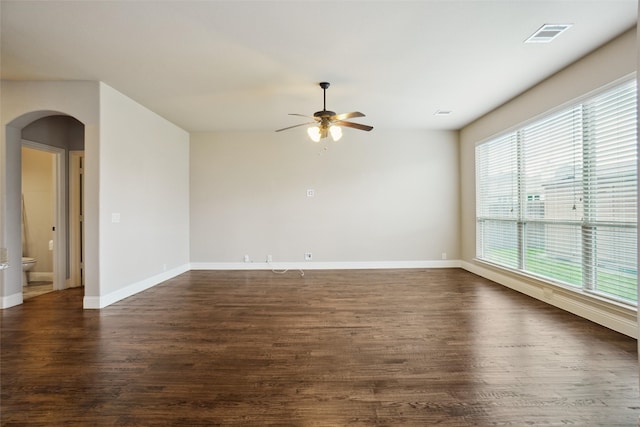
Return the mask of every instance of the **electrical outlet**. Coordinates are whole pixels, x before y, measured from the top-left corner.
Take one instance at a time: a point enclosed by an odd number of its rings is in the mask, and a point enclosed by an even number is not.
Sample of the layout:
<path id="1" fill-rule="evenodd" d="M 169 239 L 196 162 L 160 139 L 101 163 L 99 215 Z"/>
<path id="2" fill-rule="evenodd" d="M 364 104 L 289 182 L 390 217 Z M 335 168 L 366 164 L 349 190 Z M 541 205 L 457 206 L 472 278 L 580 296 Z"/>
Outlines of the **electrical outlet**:
<path id="1" fill-rule="evenodd" d="M 266 260 L 267 264 L 268 263 L 272 262 L 272 255 L 267 255 Z"/>
<path id="2" fill-rule="evenodd" d="M 441 257 L 442 260 L 447 260 L 447 254 L 446 252 L 442 252 Z"/>
<path id="3" fill-rule="evenodd" d="M 310 252 L 306 252 L 304 255 L 305 260 L 307 261 L 311 261 L 312 259 L 312 253 Z"/>
<path id="4" fill-rule="evenodd" d="M 249 255 L 244 255 L 244 261 L 245 263 L 249 263 L 250 262 L 250 258 Z"/>

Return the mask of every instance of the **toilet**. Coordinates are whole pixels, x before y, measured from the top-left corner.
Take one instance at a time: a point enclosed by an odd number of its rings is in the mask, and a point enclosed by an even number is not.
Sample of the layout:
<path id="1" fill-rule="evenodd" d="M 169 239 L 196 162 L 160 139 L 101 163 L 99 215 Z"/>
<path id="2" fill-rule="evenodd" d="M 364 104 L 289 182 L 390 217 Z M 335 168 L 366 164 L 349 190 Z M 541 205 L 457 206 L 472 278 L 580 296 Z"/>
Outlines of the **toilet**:
<path id="1" fill-rule="evenodd" d="M 28 279 L 27 272 L 31 270 L 35 265 L 37 261 L 35 258 L 27 257 L 22 257 L 22 272 L 23 270 L 22 285 L 27 287 L 28 283 Z"/>

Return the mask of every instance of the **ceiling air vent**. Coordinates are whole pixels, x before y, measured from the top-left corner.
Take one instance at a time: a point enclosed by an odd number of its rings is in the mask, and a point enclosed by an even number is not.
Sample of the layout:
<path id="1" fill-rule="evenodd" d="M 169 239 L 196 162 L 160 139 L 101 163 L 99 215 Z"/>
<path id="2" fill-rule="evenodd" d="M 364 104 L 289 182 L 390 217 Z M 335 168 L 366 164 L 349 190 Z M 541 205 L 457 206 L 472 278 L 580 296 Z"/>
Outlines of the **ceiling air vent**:
<path id="1" fill-rule="evenodd" d="M 573 24 L 546 24 L 541 27 L 532 35 L 524 42 L 527 43 L 548 43 L 552 41 L 562 33 L 566 30 L 570 28 Z"/>

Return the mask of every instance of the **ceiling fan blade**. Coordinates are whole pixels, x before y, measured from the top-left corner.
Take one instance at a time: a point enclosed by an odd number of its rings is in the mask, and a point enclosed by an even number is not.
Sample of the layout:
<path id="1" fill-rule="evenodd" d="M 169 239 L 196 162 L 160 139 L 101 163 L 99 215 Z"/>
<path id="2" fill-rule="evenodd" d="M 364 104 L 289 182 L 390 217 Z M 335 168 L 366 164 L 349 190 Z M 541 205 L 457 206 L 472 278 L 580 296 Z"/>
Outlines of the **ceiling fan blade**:
<path id="1" fill-rule="evenodd" d="M 332 124 L 340 126 L 349 127 L 361 130 L 368 131 L 372 130 L 373 128 L 374 127 L 357 123 L 356 123 L 344 121 L 337 121 Z"/>
<path id="2" fill-rule="evenodd" d="M 295 125 L 280 129 L 279 129 L 274 132 L 278 132 L 294 128 L 307 125 L 313 124 L 317 124 L 316 120 L 312 122 L 304 123 Z"/>
<path id="3" fill-rule="evenodd" d="M 338 120 L 338 121 L 351 118 L 358 117 L 365 117 L 365 114 L 364 114 L 360 112 L 351 112 L 347 113 L 337 114 L 329 118 L 331 120 Z"/>
<path id="4" fill-rule="evenodd" d="M 290 113 L 287 115 L 298 116 L 308 118 L 316 119 L 315 117 L 301 114 L 294 113 Z"/>

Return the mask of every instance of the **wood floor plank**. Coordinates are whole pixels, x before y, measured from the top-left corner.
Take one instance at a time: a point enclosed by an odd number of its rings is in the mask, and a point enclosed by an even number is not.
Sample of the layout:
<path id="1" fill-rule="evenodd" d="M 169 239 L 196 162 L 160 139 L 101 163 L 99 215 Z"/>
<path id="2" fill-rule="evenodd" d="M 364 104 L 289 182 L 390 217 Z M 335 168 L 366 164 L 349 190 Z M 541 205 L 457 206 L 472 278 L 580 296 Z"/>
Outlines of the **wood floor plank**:
<path id="1" fill-rule="evenodd" d="M 1 313 L 0 417 L 3 426 L 170 426 L 249 426 L 264 425 L 293 426 L 465 426 L 522 425 L 637 426 L 640 410 L 637 341 L 458 269 L 307 271 L 303 277 L 295 271 L 282 275 L 266 271 L 192 271 L 101 310 L 82 310 L 82 288 L 41 295 Z"/>

